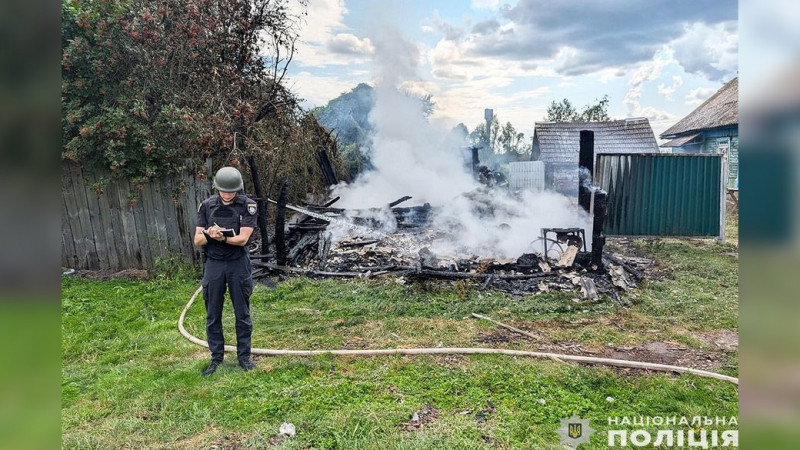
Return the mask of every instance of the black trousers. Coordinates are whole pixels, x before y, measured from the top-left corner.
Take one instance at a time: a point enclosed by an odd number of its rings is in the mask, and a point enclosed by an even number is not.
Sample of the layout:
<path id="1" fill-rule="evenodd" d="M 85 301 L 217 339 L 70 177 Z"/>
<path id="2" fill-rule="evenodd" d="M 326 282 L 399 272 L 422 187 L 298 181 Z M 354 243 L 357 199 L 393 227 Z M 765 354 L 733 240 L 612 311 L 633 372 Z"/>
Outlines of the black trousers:
<path id="1" fill-rule="evenodd" d="M 222 362 L 224 355 L 224 341 L 222 323 L 222 314 L 226 288 L 229 292 L 233 304 L 237 342 L 237 354 L 239 361 L 250 358 L 251 344 L 252 324 L 250 316 L 250 304 L 249 300 L 253 290 L 252 267 L 249 257 L 245 255 L 238 259 L 230 261 L 222 261 L 209 258 L 204 264 L 203 293 L 207 313 L 206 320 L 206 326 L 207 338 L 212 356 L 212 361 Z"/>

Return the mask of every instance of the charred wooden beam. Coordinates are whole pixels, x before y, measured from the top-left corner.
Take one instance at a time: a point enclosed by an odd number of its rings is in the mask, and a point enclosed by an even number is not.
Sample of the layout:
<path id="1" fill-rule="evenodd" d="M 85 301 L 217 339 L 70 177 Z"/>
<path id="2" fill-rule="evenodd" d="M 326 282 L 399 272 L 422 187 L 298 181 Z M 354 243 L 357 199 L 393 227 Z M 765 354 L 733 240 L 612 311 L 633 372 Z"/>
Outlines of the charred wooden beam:
<path id="1" fill-rule="evenodd" d="M 336 208 L 324 206 L 315 207 L 316 206 L 311 206 L 310 205 L 308 209 L 318 213 L 332 213 L 341 214 L 343 213 L 347 210 L 343 208 Z"/>
<path id="2" fill-rule="evenodd" d="M 471 152 L 471 163 L 472 173 L 475 180 L 477 180 L 479 177 L 478 169 L 480 165 L 479 152 L 479 146 L 473 146 L 470 148 Z"/>
<path id="3" fill-rule="evenodd" d="M 308 224 L 302 223 L 304 224 L 297 224 L 289 225 L 289 229 L 293 231 L 323 231 L 328 227 L 327 223 L 321 224 Z"/>
<path id="4" fill-rule="evenodd" d="M 431 270 L 427 269 L 423 269 L 409 273 L 409 276 L 419 277 L 453 279 L 484 279 L 491 277 L 496 280 L 520 280 L 553 277 L 560 275 L 556 272 L 532 274 L 508 274 L 486 273 L 473 273 L 455 272 Z"/>
<path id="5" fill-rule="evenodd" d="M 404 271 L 415 270 L 415 267 L 410 266 L 388 265 L 382 266 L 369 266 L 365 267 L 359 266 L 353 268 L 362 271 L 378 272 L 379 271 L 386 271 L 390 272 L 395 271 Z"/>
<path id="6" fill-rule="evenodd" d="M 318 247 L 318 255 L 319 265 L 318 263 L 319 270 L 324 270 L 325 268 L 329 252 L 332 244 L 331 237 L 330 233 L 323 233 L 318 233 L 319 238 Z"/>
<path id="7" fill-rule="evenodd" d="M 591 263 L 601 269 L 603 265 L 602 259 L 605 242 L 604 225 L 607 213 L 608 196 L 606 192 L 602 190 L 596 190 L 594 197 L 593 226 L 592 235 L 592 254 Z"/>
<path id="8" fill-rule="evenodd" d="M 270 259 L 274 258 L 276 256 L 272 253 L 268 253 L 266 254 L 253 254 L 249 255 L 249 256 L 251 260 Z"/>
<path id="9" fill-rule="evenodd" d="M 591 175 L 593 171 L 594 161 L 594 132 L 589 130 L 580 130 L 579 157 L 579 172 L 578 201 L 580 206 L 588 213 L 590 212 L 591 194 L 591 183 L 592 185 Z"/>
<path id="10" fill-rule="evenodd" d="M 266 254 L 269 249 L 269 242 L 267 226 L 267 210 L 265 202 L 262 200 L 256 200 L 257 204 L 257 219 L 259 230 L 261 237 L 261 254 Z M 256 198 L 262 199 L 264 195 L 257 167 L 254 160 L 253 156 L 247 155 L 246 159 L 250 167 L 252 182 L 253 182 Z"/>
<path id="11" fill-rule="evenodd" d="M 293 273 L 308 276 L 333 277 L 352 278 L 367 278 L 373 276 L 382 275 L 390 272 L 387 271 L 377 272 L 343 272 L 321 271 L 291 267 L 276 264 L 260 262 L 253 262 L 254 266 L 260 267 L 280 272 L 289 273 Z"/>
<path id="12" fill-rule="evenodd" d="M 329 207 L 333 204 L 340 200 L 340 196 L 337 196 L 324 204 L 323 207 Z"/>
<path id="13" fill-rule="evenodd" d="M 624 260 L 612 254 L 604 254 L 603 256 L 622 267 L 632 275 L 639 280 L 644 279 L 644 274 L 640 271 L 634 268 Z"/>
<path id="14" fill-rule="evenodd" d="M 310 246 L 316 243 L 319 240 L 318 233 L 310 233 L 303 236 L 291 249 L 288 254 L 288 261 L 296 261 L 298 257 L 303 252 Z"/>
<path id="15" fill-rule="evenodd" d="M 319 164 L 325 179 L 326 184 L 329 186 L 338 184 L 338 180 L 336 176 L 335 171 L 328 156 L 327 151 L 322 147 L 317 150 L 317 160 Z"/>
<path id="16" fill-rule="evenodd" d="M 290 180 L 287 176 L 283 181 L 277 203 L 276 211 L 275 232 L 275 241 L 277 260 L 278 264 L 285 265 L 287 256 L 287 250 L 285 238 L 285 222 L 286 206 L 288 202 L 288 193 L 290 184 Z"/>
<path id="17" fill-rule="evenodd" d="M 379 240 L 375 239 L 370 239 L 372 240 L 367 240 L 352 242 L 343 242 L 339 244 L 339 247 L 344 248 L 363 246 L 368 245 L 379 242 Z"/>
<path id="18" fill-rule="evenodd" d="M 399 204 L 411 199 L 413 197 L 409 196 L 404 196 L 392 202 L 387 205 L 391 208 L 394 207 Z"/>
<path id="19" fill-rule="evenodd" d="M 401 208 L 396 207 L 391 209 L 397 220 L 398 227 L 405 228 L 422 226 L 428 223 L 430 219 L 432 209 L 430 203 L 426 203 L 421 206 Z"/>
<path id="20" fill-rule="evenodd" d="M 424 204 L 425 205 L 410 207 L 398 207 L 392 208 L 392 212 L 396 215 L 402 215 L 416 213 L 429 212 L 432 208 L 429 202 Z"/>

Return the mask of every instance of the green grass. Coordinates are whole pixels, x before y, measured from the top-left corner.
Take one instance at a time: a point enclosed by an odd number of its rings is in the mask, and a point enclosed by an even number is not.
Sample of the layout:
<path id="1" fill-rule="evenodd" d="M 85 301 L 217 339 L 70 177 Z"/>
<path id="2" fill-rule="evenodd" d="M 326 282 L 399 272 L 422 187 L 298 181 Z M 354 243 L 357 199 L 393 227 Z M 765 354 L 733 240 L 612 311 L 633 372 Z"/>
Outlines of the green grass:
<path id="1" fill-rule="evenodd" d="M 738 210 L 732 213 L 729 212 L 726 216 L 725 229 L 725 237 L 726 241 L 738 247 L 739 237 L 739 217 Z"/>
<path id="2" fill-rule="evenodd" d="M 175 327 L 178 314 L 198 282 L 161 279 L 152 282 L 96 281 L 64 278 L 62 290 L 62 444 L 68 448 L 208 448 L 212 443 L 224 448 L 267 447 L 283 421 L 296 424 L 298 435 L 278 445 L 282 448 L 559 448 L 558 421 L 575 413 L 593 419 L 592 427 L 605 431 L 607 416 L 674 415 L 737 415 L 738 391 L 733 384 L 690 376 L 626 374 L 611 369 L 501 356 L 273 357 L 259 359 L 256 371 L 243 374 L 230 355 L 215 376 L 205 379 L 199 376 L 210 355 L 182 338 Z M 693 244 L 678 241 L 638 242 L 639 250 L 657 259 L 667 273 L 664 280 L 649 282 L 628 299 L 636 303 L 630 310 L 619 310 L 609 298 L 594 304 L 575 304 L 572 293 L 555 293 L 519 298 L 479 290 L 474 286 L 427 286 L 383 281 L 289 280 L 273 291 L 259 285 L 253 294 L 254 346 L 281 348 L 374 348 L 424 346 L 482 346 L 475 337 L 498 331 L 495 325 L 467 317 L 474 311 L 540 333 L 544 343 L 577 342 L 585 346 L 630 345 L 667 338 L 708 350 L 692 333 L 723 329 L 735 330 L 738 314 L 736 290 L 738 274 L 735 260 L 722 254 L 728 248 L 709 243 Z M 404 431 L 401 425 L 428 402 L 439 411 L 438 419 L 415 431 Z M 188 331 L 203 338 L 203 305 L 195 303 L 187 318 Z M 228 304 L 225 319 L 226 342 L 234 343 L 233 316 Z M 737 374 L 736 353 L 729 353 L 724 373 Z M 530 349 L 537 343 L 516 339 L 503 347 Z M 587 448 L 605 448 L 605 433 L 598 433 Z M 485 409 L 486 422 L 475 419 Z"/>

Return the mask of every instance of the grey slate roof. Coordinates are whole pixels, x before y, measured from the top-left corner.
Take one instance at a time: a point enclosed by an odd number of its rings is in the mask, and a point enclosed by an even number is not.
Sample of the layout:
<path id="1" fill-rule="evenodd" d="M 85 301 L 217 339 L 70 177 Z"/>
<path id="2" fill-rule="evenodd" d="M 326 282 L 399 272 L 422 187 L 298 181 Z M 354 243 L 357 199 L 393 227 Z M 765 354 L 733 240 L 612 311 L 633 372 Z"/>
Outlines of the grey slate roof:
<path id="1" fill-rule="evenodd" d="M 734 125 L 738 125 L 738 76 L 727 83 L 708 99 L 689 114 L 660 135 L 661 139 L 670 139 L 681 134 L 700 130 Z"/>
<path id="2" fill-rule="evenodd" d="M 656 139 L 647 118 L 632 118 L 631 119 L 597 122 L 535 122 L 534 139 L 534 145 L 538 147 L 541 160 L 547 162 L 577 162 L 580 144 L 580 130 L 590 130 L 594 132 L 594 142 L 595 154 L 606 153 L 659 153 Z"/>
<path id="3" fill-rule="evenodd" d="M 698 131 L 697 133 L 693 133 L 681 136 L 671 140 L 661 145 L 661 146 L 666 148 L 671 147 L 680 147 L 696 138 L 702 134 Z"/>

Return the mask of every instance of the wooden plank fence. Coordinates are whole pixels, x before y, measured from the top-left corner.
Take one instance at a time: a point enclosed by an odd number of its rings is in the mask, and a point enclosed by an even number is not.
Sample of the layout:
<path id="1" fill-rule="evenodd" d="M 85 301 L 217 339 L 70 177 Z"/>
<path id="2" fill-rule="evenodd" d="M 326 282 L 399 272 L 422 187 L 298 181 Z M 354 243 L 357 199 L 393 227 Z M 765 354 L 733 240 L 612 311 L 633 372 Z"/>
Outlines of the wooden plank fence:
<path id="1" fill-rule="evenodd" d="M 96 193 L 92 186 L 103 177 L 110 178 L 110 174 L 83 170 L 78 164 L 63 162 L 62 170 L 62 266 L 77 269 L 107 269 L 152 268 L 158 258 L 200 259 L 201 255 L 192 244 L 197 209 L 201 201 L 209 196 L 211 191 L 210 182 L 197 180 L 193 175 L 187 175 L 183 181 L 186 189 L 181 193 L 175 194 L 173 187 L 180 184 L 175 180 L 169 179 L 145 185 L 136 204 L 130 205 L 131 184 L 126 180 L 111 181 L 101 194 Z"/>

